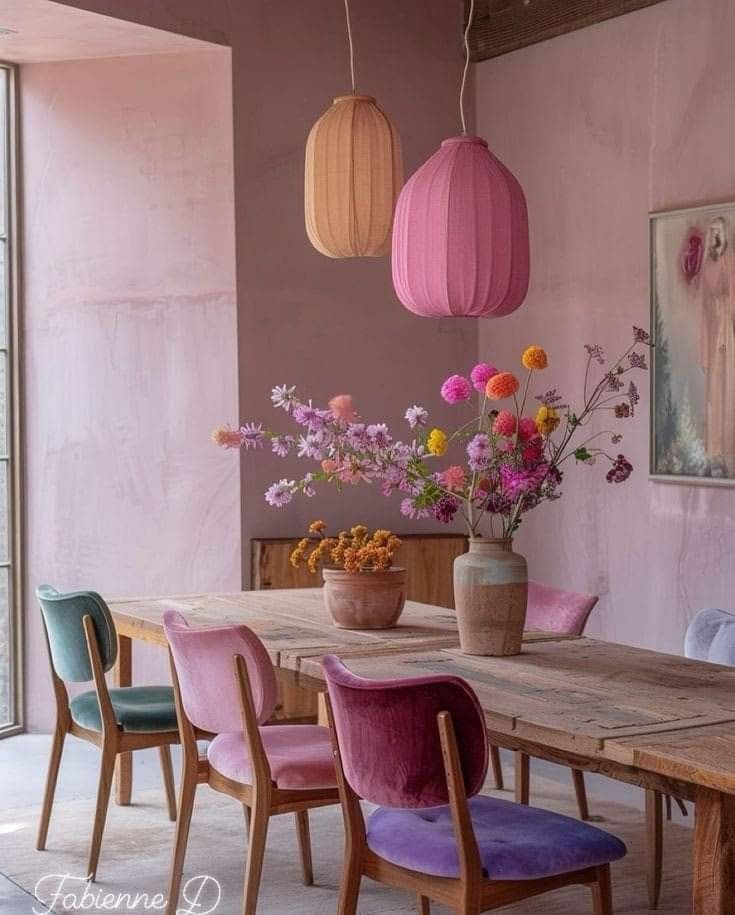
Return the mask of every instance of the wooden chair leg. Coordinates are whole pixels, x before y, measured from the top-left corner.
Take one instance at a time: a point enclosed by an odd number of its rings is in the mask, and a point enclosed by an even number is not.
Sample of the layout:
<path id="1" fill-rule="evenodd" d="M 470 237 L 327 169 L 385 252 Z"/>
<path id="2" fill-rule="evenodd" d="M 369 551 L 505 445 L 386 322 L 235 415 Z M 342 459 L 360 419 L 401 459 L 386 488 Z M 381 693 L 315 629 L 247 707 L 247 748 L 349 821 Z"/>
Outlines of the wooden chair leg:
<path id="1" fill-rule="evenodd" d="M 303 882 L 305 886 L 309 886 L 313 885 L 313 873 L 308 810 L 297 811 L 295 815 L 301 862 L 302 868 Z"/>
<path id="2" fill-rule="evenodd" d="M 191 820 L 198 781 L 196 767 L 184 765 L 182 769 L 178 805 L 176 831 L 169 878 L 168 897 L 166 915 L 176 915 L 178 908 L 178 904 Z"/>
<path id="3" fill-rule="evenodd" d="M 574 787 L 579 813 L 580 819 L 584 821 L 589 820 L 589 809 L 583 770 L 571 769 Z"/>
<path id="4" fill-rule="evenodd" d="M 41 817 L 39 824 L 36 846 L 37 850 L 45 850 L 47 836 L 59 770 L 66 733 L 64 729 L 57 725 L 53 739 L 45 788 Z"/>
<path id="5" fill-rule="evenodd" d="M 337 915 L 357 915 L 357 908 L 362 874 L 359 860 L 346 862 L 342 876 L 340 886 L 340 894 L 338 904 Z"/>
<path id="6" fill-rule="evenodd" d="M 685 803 L 680 798 L 676 797 L 675 799 L 676 803 L 680 810 L 680 811 L 684 817 L 688 817 L 688 810 Z"/>
<path id="7" fill-rule="evenodd" d="M 667 794 L 665 797 L 665 804 L 666 820 L 671 822 L 672 816 L 672 801 L 671 796 Z"/>
<path id="8" fill-rule="evenodd" d="M 503 790 L 504 784 L 501 760 L 499 748 L 492 744 L 489 746 L 490 760 L 494 783 L 495 790 Z"/>
<path id="9" fill-rule="evenodd" d="M 116 753 L 116 746 L 108 744 L 102 747 L 100 770 L 95 816 L 88 865 L 87 871 L 88 877 L 91 882 L 95 881 L 101 845 L 109 802 L 112 783 L 115 769 Z"/>
<path id="10" fill-rule="evenodd" d="M 260 884 L 269 820 L 269 810 L 267 806 L 259 806 L 257 803 L 251 811 L 251 820 L 247 861 L 245 875 L 245 881 L 243 907 L 243 915 L 255 915 Z"/>
<path id="11" fill-rule="evenodd" d="M 243 804 L 243 809 L 246 827 L 246 831 L 249 838 L 251 824 L 251 814 L 250 809 L 247 805 Z"/>
<path id="12" fill-rule="evenodd" d="M 517 803 L 528 805 L 530 798 L 530 760 L 528 755 L 520 751 L 515 751 L 515 799 Z"/>
<path id="13" fill-rule="evenodd" d="M 648 901 L 650 909 L 655 910 L 658 906 L 660 895 L 662 879 L 663 831 L 663 809 L 661 793 L 652 789 L 646 789 L 646 845 Z"/>
<path id="14" fill-rule="evenodd" d="M 592 885 L 593 901 L 593 909 L 594 915 L 613 915 L 612 887 L 609 864 L 604 866 L 597 868 L 597 881 Z"/>
<path id="15" fill-rule="evenodd" d="M 175 787 L 172 764 L 170 749 L 170 745 L 163 745 L 159 747 L 159 755 L 167 803 L 169 818 L 172 822 L 176 820 L 176 804 Z"/>
<path id="16" fill-rule="evenodd" d="M 418 915 L 430 915 L 430 902 L 429 898 L 418 894 L 417 897 L 417 911 Z"/>

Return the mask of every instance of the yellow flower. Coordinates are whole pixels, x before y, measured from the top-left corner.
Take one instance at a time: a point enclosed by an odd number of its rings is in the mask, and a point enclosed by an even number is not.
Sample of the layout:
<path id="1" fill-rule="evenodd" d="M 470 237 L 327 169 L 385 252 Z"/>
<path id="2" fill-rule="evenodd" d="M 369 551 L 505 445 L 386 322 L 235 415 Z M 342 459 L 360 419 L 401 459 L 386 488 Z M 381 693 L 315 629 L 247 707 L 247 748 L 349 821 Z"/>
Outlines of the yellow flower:
<path id="1" fill-rule="evenodd" d="M 543 404 L 538 410 L 535 418 L 536 424 L 540 433 L 547 436 L 554 432 L 560 422 L 560 416 L 556 410 Z"/>
<path id="2" fill-rule="evenodd" d="M 448 445 L 447 437 L 444 431 L 438 428 L 433 428 L 430 433 L 427 442 L 427 448 L 430 453 L 437 456 L 445 455 Z"/>
<path id="3" fill-rule="evenodd" d="M 525 368 L 529 370 L 541 370 L 546 368 L 548 364 L 548 360 L 547 355 L 544 349 L 536 345 L 532 345 L 525 350 L 522 356 L 522 363 Z"/>

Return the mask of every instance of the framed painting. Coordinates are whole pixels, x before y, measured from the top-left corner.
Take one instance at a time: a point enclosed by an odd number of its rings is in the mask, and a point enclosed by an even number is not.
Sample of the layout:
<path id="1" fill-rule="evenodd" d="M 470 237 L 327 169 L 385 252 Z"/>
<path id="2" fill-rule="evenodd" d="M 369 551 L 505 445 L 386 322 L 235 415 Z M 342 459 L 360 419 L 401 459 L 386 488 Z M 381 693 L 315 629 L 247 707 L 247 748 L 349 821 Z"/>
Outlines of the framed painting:
<path id="1" fill-rule="evenodd" d="M 651 382 L 651 477 L 664 481 L 706 484 L 731 485 L 735 484 L 735 202 L 652 214 L 650 218 L 651 250 L 651 322 L 653 343 Z"/>

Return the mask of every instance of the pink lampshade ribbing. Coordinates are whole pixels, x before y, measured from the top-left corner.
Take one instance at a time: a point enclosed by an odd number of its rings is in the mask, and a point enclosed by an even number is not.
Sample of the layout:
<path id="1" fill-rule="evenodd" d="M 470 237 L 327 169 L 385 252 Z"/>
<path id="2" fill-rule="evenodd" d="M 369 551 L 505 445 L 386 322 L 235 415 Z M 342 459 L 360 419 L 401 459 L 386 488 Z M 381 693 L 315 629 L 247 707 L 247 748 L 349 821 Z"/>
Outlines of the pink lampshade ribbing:
<path id="1" fill-rule="evenodd" d="M 414 313 L 429 317 L 498 317 L 509 314 L 519 307 L 526 295 L 529 277 L 529 245 L 527 208 L 523 191 L 515 176 L 489 151 L 486 141 L 477 137 L 458 136 L 444 140 L 440 147 L 406 183 L 396 205 L 392 243 L 392 267 L 394 288 L 401 302 Z"/>

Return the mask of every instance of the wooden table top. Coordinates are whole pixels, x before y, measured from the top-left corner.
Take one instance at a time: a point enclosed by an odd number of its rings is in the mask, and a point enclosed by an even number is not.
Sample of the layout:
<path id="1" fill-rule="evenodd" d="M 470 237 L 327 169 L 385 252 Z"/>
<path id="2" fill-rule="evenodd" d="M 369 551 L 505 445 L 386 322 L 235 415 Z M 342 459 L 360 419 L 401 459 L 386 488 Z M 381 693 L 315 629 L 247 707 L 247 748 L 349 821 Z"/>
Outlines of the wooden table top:
<path id="1" fill-rule="evenodd" d="M 320 589 L 296 589 L 125 600 L 110 603 L 120 635 L 165 645 L 161 619 L 165 609 L 178 609 L 195 625 L 242 622 L 262 638 L 275 665 L 310 678 L 322 678 L 321 659 L 327 653 L 339 654 L 356 674 L 384 679 L 442 673 L 463 676 L 475 689 L 485 710 L 488 728 L 495 734 L 581 756 L 600 759 L 735 794 L 735 669 L 592 639 L 526 632 L 522 655 L 508 658 L 470 657 L 459 650 L 454 610 L 408 601 L 398 626 L 391 630 L 353 631 L 335 629 L 325 610 Z"/>

